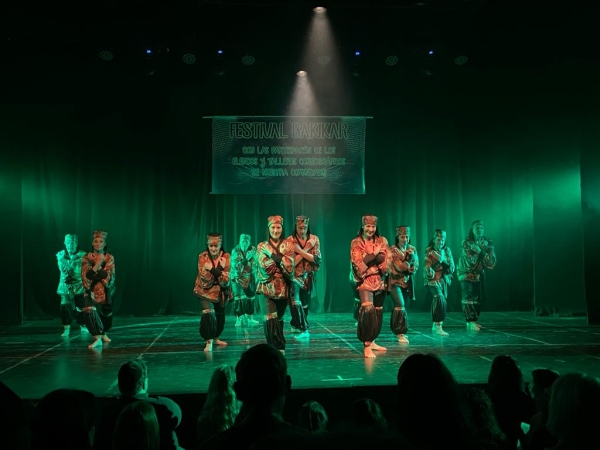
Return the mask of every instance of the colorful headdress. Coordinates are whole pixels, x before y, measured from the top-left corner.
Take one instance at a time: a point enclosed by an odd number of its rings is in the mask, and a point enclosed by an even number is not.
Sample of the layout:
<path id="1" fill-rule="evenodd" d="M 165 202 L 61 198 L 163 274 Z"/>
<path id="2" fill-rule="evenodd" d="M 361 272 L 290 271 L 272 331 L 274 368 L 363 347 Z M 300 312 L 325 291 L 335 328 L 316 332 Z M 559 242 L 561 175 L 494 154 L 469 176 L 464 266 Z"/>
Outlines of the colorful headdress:
<path id="1" fill-rule="evenodd" d="M 396 232 L 397 236 L 406 235 L 410 237 L 411 233 L 410 227 L 405 225 L 401 225 L 403 226 L 399 226 L 396 228 Z"/>
<path id="2" fill-rule="evenodd" d="M 304 216 L 297 216 L 296 219 L 296 225 L 300 225 L 303 224 L 308 226 L 309 222 L 310 219 L 308 217 Z"/>
<path id="3" fill-rule="evenodd" d="M 278 223 L 283 226 L 283 219 L 282 217 L 278 215 L 276 215 L 268 217 L 268 227 L 269 227 L 274 224 Z"/>
<path id="4" fill-rule="evenodd" d="M 108 232 L 102 231 L 97 230 L 93 232 L 93 238 L 94 238 L 98 237 L 104 239 L 105 241 L 107 237 L 107 233 Z"/>
<path id="5" fill-rule="evenodd" d="M 209 233 L 207 236 L 207 244 L 210 245 L 220 245 L 222 242 L 222 235 L 219 233 Z"/>
<path id="6" fill-rule="evenodd" d="M 475 228 L 474 227 L 479 225 L 484 226 L 484 224 L 482 220 L 476 220 L 471 224 L 471 228 Z"/>
<path id="7" fill-rule="evenodd" d="M 74 234 L 67 234 L 65 235 L 64 244 L 66 245 L 71 242 L 79 243 L 78 242 L 78 236 Z"/>
<path id="8" fill-rule="evenodd" d="M 435 239 L 438 235 L 441 236 L 445 241 L 446 237 L 446 231 L 442 230 L 437 230 L 434 232 L 433 239 Z"/>
<path id="9" fill-rule="evenodd" d="M 370 215 L 366 215 L 362 217 L 362 224 L 363 226 L 368 225 L 373 225 L 377 226 L 378 219 L 376 216 Z"/>

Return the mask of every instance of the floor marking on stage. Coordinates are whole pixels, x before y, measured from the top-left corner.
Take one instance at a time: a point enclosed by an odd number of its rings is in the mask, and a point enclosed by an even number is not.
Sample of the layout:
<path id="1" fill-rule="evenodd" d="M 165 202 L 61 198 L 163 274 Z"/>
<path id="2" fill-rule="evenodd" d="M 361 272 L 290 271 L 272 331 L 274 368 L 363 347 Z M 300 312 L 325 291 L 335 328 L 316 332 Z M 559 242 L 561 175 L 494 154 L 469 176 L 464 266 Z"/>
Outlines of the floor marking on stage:
<path id="1" fill-rule="evenodd" d="M 62 346 L 65 342 L 65 341 L 62 342 L 41 352 L 33 356 L 29 357 L 18 363 L 8 368 L 1 371 L 0 370 L 0 375 L 22 364 L 38 357 L 58 347 Z M 77 338 L 80 336 L 76 336 L 68 340 L 72 340 Z"/>
<path id="2" fill-rule="evenodd" d="M 510 336 L 518 338 L 530 340 L 534 342 L 540 343 L 546 345 L 550 345 L 552 344 L 546 342 L 531 338 L 510 333 L 508 333 L 490 328 L 485 328 L 485 330 L 490 331 L 497 333 L 504 334 L 508 336 Z"/>
<path id="3" fill-rule="evenodd" d="M 364 379 L 362 378 L 344 378 L 338 375 L 337 374 L 337 378 L 331 379 L 323 379 L 320 381 L 356 381 Z"/>
<path id="4" fill-rule="evenodd" d="M 492 362 L 493 362 L 492 360 L 484 356 L 478 356 L 481 358 L 487 361 Z"/>
<path id="5" fill-rule="evenodd" d="M 487 327 L 483 327 L 483 330 L 475 333 L 485 333 L 485 331 L 491 331 L 497 333 L 504 334 L 506 335 L 529 340 L 546 345 L 551 345 L 549 343 L 535 339 L 524 336 L 514 334 L 505 332 L 503 331 L 497 330 Z M 447 317 L 447 319 L 452 320 L 459 322 L 463 322 L 456 319 L 451 318 Z"/>
<path id="6" fill-rule="evenodd" d="M 583 333 L 590 333 L 586 330 L 570 326 L 553 323 L 544 322 L 537 320 L 521 318 L 517 318 L 518 320 L 530 322 L 538 324 L 545 325 L 553 327 L 562 328 L 566 330 L 560 332 L 565 332 L 569 330 L 575 331 Z M 495 313 L 498 314 L 503 315 L 507 317 L 513 317 L 509 315 L 502 313 Z M 594 333 L 592 334 L 596 334 L 598 333 Z"/>
<path id="7" fill-rule="evenodd" d="M 193 318 L 193 320 L 182 320 L 179 318 L 175 318 L 170 322 L 166 321 L 156 322 L 144 323 L 144 327 L 153 326 L 164 325 L 162 326 L 166 325 L 170 326 L 176 320 L 178 320 L 178 323 L 196 323 L 198 322 L 198 318 Z M 117 327 L 113 327 L 114 330 L 119 330 L 128 328 L 132 328 L 139 327 L 139 324 L 132 324 L 128 325 L 122 325 Z"/>
<path id="8" fill-rule="evenodd" d="M 409 332 L 418 334 L 419 335 L 420 335 L 435 341 L 436 341 L 437 343 L 438 339 L 432 335 L 420 332 L 415 330 L 409 329 Z M 444 336 L 437 336 L 441 338 Z"/>
<path id="9" fill-rule="evenodd" d="M 352 344 L 344 338 L 341 336 L 333 332 L 328 328 L 319 322 L 315 322 L 329 333 L 343 342 L 353 350 L 355 350 L 359 353 L 361 354 L 363 353 Z"/>
<path id="10" fill-rule="evenodd" d="M 141 359 L 144 354 L 160 339 L 173 323 L 175 322 L 176 318 L 174 318 L 166 327 L 163 331 L 159 333 L 146 349 L 138 355 L 136 359 Z M 106 393 L 110 393 L 118 384 L 118 377 L 109 387 Z"/>

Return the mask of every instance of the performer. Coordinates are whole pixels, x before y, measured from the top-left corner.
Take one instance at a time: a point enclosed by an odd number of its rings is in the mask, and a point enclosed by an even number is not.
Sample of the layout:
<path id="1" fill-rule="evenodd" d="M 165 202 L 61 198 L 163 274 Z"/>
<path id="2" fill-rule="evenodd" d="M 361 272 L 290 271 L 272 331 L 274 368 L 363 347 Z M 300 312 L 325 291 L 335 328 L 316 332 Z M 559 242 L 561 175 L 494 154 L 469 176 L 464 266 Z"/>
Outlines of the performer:
<path id="1" fill-rule="evenodd" d="M 300 332 L 296 339 L 309 337 L 309 326 L 307 318 L 309 311 L 310 302 L 314 288 L 316 272 L 319 270 L 321 261 L 320 241 L 318 237 L 310 232 L 309 218 L 305 216 L 297 216 L 295 225 L 294 232 L 288 239 L 295 244 L 295 269 L 292 286 L 293 292 L 293 297 L 290 309 L 292 317 L 290 323 L 293 332 Z"/>
<path id="2" fill-rule="evenodd" d="M 436 229 L 433 238 L 429 243 L 425 253 L 425 270 L 424 272 L 425 284 L 429 289 L 433 297 L 431 310 L 433 324 L 432 331 L 441 336 L 448 336 L 448 333 L 443 330 L 443 322 L 446 316 L 448 288 L 451 284 L 453 274 L 455 270 L 455 266 L 451 251 L 446 245 L 446 232 L 440 229 Z"/>
<path id="3" fill-rule="evenodd" d="M 224 329 L 225 323 L 225 306 L 232 296 L 230 286 L 230 254 L 225 252 L 222 246 L 222 235 L 218 233 L 209 233 L 207 237 L 207 249 L 198 256 L 198 273 L 193 293 L 200 301 L 202 312 L 199 327 L 199 333 L 206 342 L 204 352 L 212 352 L 214 345 L 227 346 L 226 342 L 219 339 Z"/>
<path id="4" fill-rule="evenodd" d="M 256 287 L 254 276 L 256 262 L 255 258 L 256 254 L 256 248 L 251 245 L 251 236 L 247 234 L 240 234 L 239 243 L 231 252 L 231 270 L 230 277 L 232 281 L 231 285 L 234 298 L 234 313 L 236 317 L 235 327 L 240 327 L 245 323 L 251 325 L 256 325 L 260 323 L 253 318 L 254 311 L 254 302 Z"/>
<path id="5" fill-rule="evenodd" d="M 268 239 L 257 246 L 257 293 L 261 294 L 261 309 L 264 313 L 264 331 L 267 343 L 278 349 L 284 355 L 286 342 L 283 332 L 283 317 L 291 295 L 291 279 L 294 273 L 294 243 L 284 237 L 283 220 L 282 216 L 269 216 L 268 221 Z"/>
<path id="6" fill-rule="evenodd" d="M 101 231 L 93 231 L 92 251 L 83 256 L 81 267 L 81 277 L 85 293 L 85 306 L 82 310 L 88 330 L 94 337 L 94 342 L 89 345 L 90 349 L 111 341 L 106 333 L 112 328 L 112 310 L 115 287 L 115 264 L 114 257 L 108 253 L 106 242 L 107 232 Z"/>
<path id="7" fill-rule="evenodd" d="M 388 287 L 395 303 L 395 307 L 391 316 L 390 327 L 400 343 L 409 343 L 406 334 L 408 327 L 407 313 L 405 308 L 408 301 L 415 299 L 412 277 L 417 270 L 419 265 L 418 255 L 415 247 L 409 244 L 411 235 L 410 227 L 403 225 L 396 228 L 396 237 L 395 244 L 390 248 L 392 261 Z"/>
<path id="8" fill-rule="evenodd" d="M 484 286 L 485 274 L 484 269 L 494 269 L 496 262 L 496 256 L 494 246 L 491 240 L 484 236 L 484 223 L 480 220 L 476 220 L 472 224 L 467 237 L 463 242 L 457 270 L 458 279 L 460 283 L 462 297 L 461 301 L 466 321 L 467 329 L 473 331 L 478 331 L 483 327 L 477 323 L 480 313 L 480 306 L 485 300 L 485 286 Z"/>
<path id="9" fill-rule="evenodd" d="M 84 291 L 81 276 L 81 269 L 82 259 L 87 252 L 78 249 L 78 237 L 73 234 L 67 234 L 64 241 L 65 249 L 60 251 L 56 254 L 60 276 L 57 292 L 61 299 L 60 308 L 60 315 L 63 328 L 62 337 L 68 337 L 70 332 L 70 327 L 74 317 L 83 332 L 87 332 L 87 330 L 81 310 L 85 305 L 84 298 Z"/>
<path id="10" fill-rule="evenodd" d="M 377 231 L 378 217 L 367 215 L 362 217 L 362 225 L 357 237 L 351 241 L 351 275 L 356 286 L 360 300 L 360 307 L 358 316 L 357 337 L 364 345 L 364 357 L 369 358 L 376 358 L 372 350 L 386 351 L 386 348 L 378 345 L 374 342 L 381 330 L 383 315 L 383 304 L 386 292 L 385 280 L 390 270 L 391 262 L 391 256 L 387 239 L 379 235 Z"/>

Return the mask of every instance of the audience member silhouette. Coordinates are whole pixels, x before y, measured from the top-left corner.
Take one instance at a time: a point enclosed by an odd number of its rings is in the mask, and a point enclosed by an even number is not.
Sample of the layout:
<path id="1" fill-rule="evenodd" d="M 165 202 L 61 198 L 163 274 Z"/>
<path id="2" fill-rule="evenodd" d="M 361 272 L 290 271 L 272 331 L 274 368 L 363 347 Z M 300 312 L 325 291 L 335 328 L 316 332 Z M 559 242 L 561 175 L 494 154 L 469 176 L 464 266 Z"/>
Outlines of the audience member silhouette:
<path id="1" fill-rule="evenodd" d="M 129 404 L 138 401 L 147 401 L 154 407 L 159 424 L 160 434 L 160 450 L 175 450 L 180 448 L 176 431 L 182 419 L 182 413 L 180 407 L 171 399 L 164 397 L 151 397 L 148 393 L 149 380 L 147 367 L 144 361 L 140 359 L 133 359 L 122 365 L 118 373 L 118 387 L 121 394 L 118 398 L 108 402 L 101 415 L 101 419 L 95 443 L 95 450 L 112 450 L 112 434 L 119 414 Z"/>
<path id="2" fill-rule="evenodd" d="M 570 373 L 559 377 L 553 384 L 549 406 L 547 428 L 558 440 L 555 450 L 586 450 L 597 448 L 598 443 L 597 428 L 600 421 L 600 379 L 581 373 Z"/>
<path id="3" fill-rule="evenodd" d="M 143 401 L 137 401 L 127 405 L 121 412 L 118 417 L 113 435 L 113 450 L 158 450 L 160 447 L 160 434 L 158 421 L 154 407 L 149 402 Z"/>
<path id="4" fill-rule="evenodd" d="M 290 441 L 297 444 L 299 439 L 308 434 L 304 430 L 285 422 L 282 416 L 286 397 L 291 389 L 292 378 L 287 374 L 287 364 L 284 356 L 273 346 L 266 344 L 260 344 L 252 347 L 243 353 L 236 366 L 236 381 L 233 386 L 237 397 L 242 403 L 240 412 L 233 426 L 202 443 L 200 449 L 226 449 L 235 448 L 236 450 L 249 449 L 273 448 L 273 440 Z"/>
<path id="5" fill-rule="evenodd" d="M 22 450 L 29 449 L 31 445 L 31 433 L 30 420 L 32 419 L 34 411 L 33 405 L 23 400 L 13 391 L 0 380 L 0 437 L 3 448 L 8 448 L 18 450 Z"/>
<path id="6" fill-rule="evenodd" d="M 59 389 L 49 393 L 36 405 L 37 415 L 33 428 L 33 442 L 32 449 L 37 450 L 92 450 L 95 429 L 94 424 L 95 414 L 95 396 L 91 393 L 83 390 Z"/>
<path id="7" fill-rule="evenodd" d="M 423 450 L 445 448 L 450 444 L 466 449 L 477 448 L 477 433 L 467 405 L 460 387 L 447 367 L 437 356 L 430 354 L 411 354 L 401 365 L 398 372 L 398 430 L 412 445 Z"/>
<path id="8" fill-rule="evenodd" d="M 476 387 L 467 387 L 464 390 L 466 400 L 470 410 L 474 426 L 477 430 L 477 434 L 483 450 L 486 449 L 504 450 L 507 446 L 506 437 L 499 427 L 490 398 L 484 390 Z"/>
<path id="9" fill-rule="evenodd" d="M 526 441 L 523 447 L 526 450 L 542 450 L 556 446 L 558 440 L 549 432 L 546 426 L 548 418 L 548 407 L 552 385 L 559 378 L 559 373 L 549 369 L 540 368 L 532 371 L 532 382 L 529 388 L 531 395 L 535 402 L 537 411 L 531 420 L 530 429 L 526 436 Z"/>
<path id="10" fill-rule="evenodd" d="M 197 437 L 199 444 L 216 434 L 226 430 L 233 425 L 240 409 L 241 404 L 237 398 L 233 388 L 235 380 L 235 373 L 233 368 L 228 365 L 223 365 L 215 369 L 211 377 L 205 402 L 197 422 Z"/>
<path id="11" fill-rule="evenodd" d="M 350 407 L 350 425 L 354 431 L 372 432 L 385 431 L 388 426 L 386 418 L 384 416 L 378 403 L 371 399 L 367 398 L 361 398 L 353 402 Z"/>
<path id="12" fill-rule="evenodd" d="M 327 431 L 328 420 L 328 416 L 323 406 L 319 403 L 315 401 L 311 401 L 302 405 L 298 414 L 298 425 L 305 430 L 312 433 L 321 433 Z"/>
<path id="13" fill-rule="evenodd" d="M 516 450 L 519 442 L 525 443 L 525 434 L 521 426 L 522 423 L 530 424 L 531 419 L 535 412 L 535 402 L 526 391 L 522 372 L 518 364 L 512 357 L 505 355 L 499 355 L 493 360 L 488 379 L 488 393 L 492 402 L 499 426 L 506 436 L 508 449 Z"/>

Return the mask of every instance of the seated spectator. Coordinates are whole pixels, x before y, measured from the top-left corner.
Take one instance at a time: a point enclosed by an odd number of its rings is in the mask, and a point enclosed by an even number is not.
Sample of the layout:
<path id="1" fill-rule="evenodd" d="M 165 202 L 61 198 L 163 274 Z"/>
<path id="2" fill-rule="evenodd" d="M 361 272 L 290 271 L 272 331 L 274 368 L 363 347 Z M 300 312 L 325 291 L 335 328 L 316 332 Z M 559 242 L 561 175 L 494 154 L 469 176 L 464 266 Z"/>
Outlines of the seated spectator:
<path id="1" fill-rule="evenodd" d="M 233 387 L 235 380 L 235 373 L 233 368 L 228 365 L 223 365 L 215 369 L 211 377 L 205 402 L 197 422 L 197 434 L 198 442 L 202 442 L 216 434 L 226 430 L 232 426 L 239 412 L 241 405 L 235 394 Z"/>
<path id="2" fill-rule="evenodd" d="M 328 419 L 327 413 L 321 404 L 315 401 L 311 401 L 302 405 L 298 414 L 298 425 L 303 429 L 311 433 L 321 433 L 327 431 Z"/>
<path id="3" fill-rule="evenodd" d="M 488 379 L 488 394 L 494 407 L 494 411 L 500 428 L 506 436 L 509 450 L 516 450 L 519 442 L 524 445 L 525 439 L 525 433 L 521 427 L 522 423 L 530 424 L 532 417 L 535 413 L 535 403 L 526 390 L 522 372 L 517 362 L 512 357 L 505 355 L 499 355 L 493 360 Z"/>
<path id="4" fill-rule="evenodd" d="M 552 385 L 559 378 L 559 373 L 553 370 L 540 368 L 532 371 L 532 381 L 530 385 L 530 393 L 536 404 L 536 414 L 532 417 L 530 429 L 525 438 L 525 443 L 522 447 L 527 450 L 542 450 L 553 447 L 557 444 L 558 440 L 548 431 L 546 425 L 548 418 L 548 407 Z"/>
<path id="5" fill-rule="evenodd" d="M 113 446 L 114 450 L 158 450 L 160 444 L 158 419 L 154 408 L 149 402 L 143 401 L 138 401 L 129 404 L 122 410 L 117 419 L 115 429 L 113 435 Z"/>
<path id="6" fill-rule="evenodd" d="M 121 394 L 118 398 L 110 400 L 102 412 L 94 447 L 98 450 L 112 450 L 112 436 L 118 415 L 129 404 L 138 401 L 147 401 L 154 407 L 159 425 L 161 450 L 176 450 L 180 448 L 176 431 L 182 419 L 182 413 L 180 407 L 171 399 L 164 397 L 151 397 L 148 393 L 149 380 L 147 367 L 144 361 L 140 359 L 133 359 L 122 365 L 118 373 L 118 387 Z"/>
<path id="7" fill-rule="evenodd" d="M 600 421 L 600 379 L 581 373 L 570 373 L 559 377 L 553 384 L 550 398 L 547 427 L 551 434 L 559 440 L 554 448 L 562 450 L 586 450 L 597 448 L 597 428 Z"/>
<path id="8" fill-rule="evenodd" d="M 2 382 L 0 380 L 0 435 L 3 447 L 18 450 L 24 449 L 29 449 L 31 444 L 31 432 L 30 421 L 33 416 L 33 411 L 31 405 L 21 399 L 18 395 Z"/>
<path id="9" fill-rule="evenodd" d="M 95 396 L 91 393 L 83 390 L 59 389 L 49 393 L 43 397 L 36 407 L 37 415 L 33 428 L 33 442 L 32 449 L 37 450 L 92 450 L 94 431 Z"/>
<path id="10" fill-rule="evenodd" d="M 401 365 L 398 372 L 398 402 L 397 406 L 398 416 L 397 428 L 401 436 L 405 437 L 412 445 L 420 449 L 438 449 L 447 447 L 451 444 L 460 444 L 462 450 L 474 448 L 479 448 L 477 433 L 461 389 L 459 385 L 445 364 L 436 356 L 432 354 L 411 354 Z"/>
<path id="11" fill-rule="evenodd" d="M 362 398 L 353 402 L 350 407 L 350 423 L 351 429 L 358 431 L 376 432 L 387 430 L 387 421 L 382 412 L 378 403 L 371 399 L 367 398 Z"/>
<path id="12" fill-rule="evenodd" d="M 287 364 L 283 355 L 275 348 L 266 344 L 258 344 L 244 352 L 236 366 L 236 381 L 233 386 L 237 397 L 242 403 L 240 412 L 233 426 L 200 444 L 200 449 L 250 449 L 273 448 L 273 440 L 289 441 L 297 444 L 307 433 L 301 429 L 285 422 L 282 416 L 286 397 L 291 389 L 292 378 L 287 374 Z"/>
<path id="13" fill-rule="evenodd" d="M 473 387 L 468 387 L 464 390 L 466 400 L 470 410 L 474 426 L 477 430 L 478 436 L 483 449 L 491 449 L 502 450 L 507 447 L 506 437 L 500 429 L 496 419 L 492 403 L 485 391 L 479 388 Z"/>

